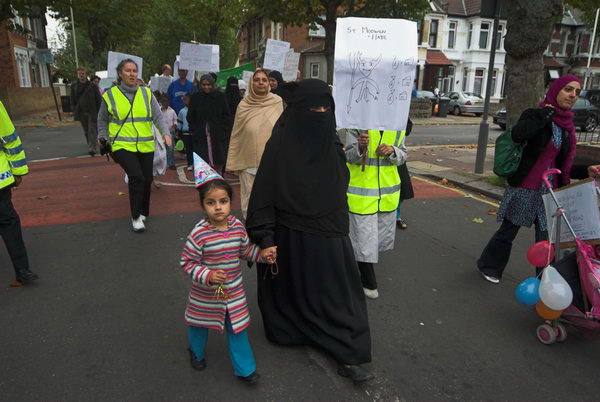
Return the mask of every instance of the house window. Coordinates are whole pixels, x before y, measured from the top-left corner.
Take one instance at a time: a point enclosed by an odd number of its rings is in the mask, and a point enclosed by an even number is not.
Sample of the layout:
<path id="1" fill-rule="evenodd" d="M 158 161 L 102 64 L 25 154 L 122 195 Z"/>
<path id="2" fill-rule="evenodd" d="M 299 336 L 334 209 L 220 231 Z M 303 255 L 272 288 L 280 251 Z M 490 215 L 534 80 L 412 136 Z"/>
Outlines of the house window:
<path id="1" fill-rule="evenodd" d="M 581 53 L 582 39 L 582 32 L 579 32 L 577 35 L 576 39 L 576 43 L 574 55 L 577 55 Z"/>
<path id="2" fill-rule="evenodd" d="M 567 31 L 563 31 L 565 30 L 561 31 L 559 48 L 558 53 L 559 54 L 564 54 L 566 50 L 567 38 Z"/>
<path id="3" fill-rule="evenodd" d="M 471 22 L 469 25 L 468 36 L 467 45 L 467 49 L 470 49 L 471 45 L 473 29 L 473 25 Z"/>
<path id="4" fill-rule="evenodd" d="M 457 22 L 453 21 L 452 20 L 449 24 L 448 43 L 448 48 L 450 49 L 454 49 L 455 45 L 456 37 L 456 32 Z"/>
<path id="5" fill-rule="evenodd" d="M 489 32 L 490 32 L 490 24 L 485 22 L 481 24 L 480 31 L 479 44 L 479 48 L 482 49 L 487 49 Z"/>
<path id="6" fill-rule="evenodd" d="M 310 78 L 319 78 L 320 76 L 320 63 L 310 63 Z"/>
<path id="7" fill-rule="evenodd" d="M 491 91 L 490 96 L 494 96 L 496 92 L 497 78 L 497 70 L 493 70 L 492 76 Z"/>
<path id="8" fill-rule="evenodd" d="M 430 25 L 429 39 L 428 42 L 430 47 L 432 48 L 436 48 L 437 46 L 437 41 L 438 27 L 439 21 L 437 20 L 431 20 Z"/>
<path id="9" fill-rule="evenodd" d="M 435 76 L 436 88 L 438 88 L 441 92 L 439 93 L 444 93 L 445 74 L 444 67 L 438 67 L 436 70 L 436 78 Z"/>
<path id="10" fill-rule="evenodd" d="M 467 91 L 468 89 L 468 69 L 466 68 L 464 68 L 463 73 L 462 87 L 462 91 Z"/>
<path id="11" fill-rule="evenodd" d="M 276 26 L 277 35 L 276 35 L 278 40 L 284 40 L 284 27 L 283 23 L 277 23 Z"/>
<path id="12" fill-rule="evenodd" d="M 17 63 L 17 67 L 19 78 L 20 87 L 31 87 L 30 75 L 29 66 L 29 60 L 28 53 L 26 49 L 14 46 L 15 59 Z"/>
<path id="13" fill-rule="evenodd" d="M 504 98 L 505 92 L 505 88 L 506 74 L 506 70 L 502 75 L 501 93 L 501 97 Z"/>
<path id="14" fill-rule="evenodd" d="M 450 66 L 449 68 L 448 66 L 448 76 L 446 80 L 447 84 L 445 82 L 444 88 L 444 92 L 447 92 L 454 91 L 455 68 L 454 66 Z"/>
<path id="15" fill-rule="evenodd" d="M 502 40 L 503 36 L 503 25 L 499 25 L 498 28 L 497 39 L 496 44 L 496 48 L 497 50 L 501 49 Z"/>
<path id="16" fill-rule="evenodd" d="M 310 29 L 309 32 L 309 37 L 321 38 L 325 38 L 326 34 L 325 28 L 321 25 L 320 24 L 316 24 L 316 29 Z M 327 19 L 325 15 L 321 15 L 320 18 L 323 20 Z"/>
<path id="17" fill-rule="evenodd" d="M 474 86 L 473 92 L 478 95 L 481 96 L 482 92 L 483 81 L 484 73 L 484 69 L 476 69 L 475 71 Z"/>

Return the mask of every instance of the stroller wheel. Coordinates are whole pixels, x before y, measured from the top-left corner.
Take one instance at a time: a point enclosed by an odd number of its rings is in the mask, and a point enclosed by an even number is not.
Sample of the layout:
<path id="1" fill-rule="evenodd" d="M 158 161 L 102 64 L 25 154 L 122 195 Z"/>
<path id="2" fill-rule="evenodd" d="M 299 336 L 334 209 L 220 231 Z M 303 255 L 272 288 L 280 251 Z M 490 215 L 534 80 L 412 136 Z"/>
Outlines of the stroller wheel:
<path id="1" fill-rule="evenodd" d="M 557 336 L 556 337 L 556 341 L 559 342 L 564 342 L 567 338 L 567 331 L 565 326 L 561 323 L 557 322 L 555 328 Z"/>
<path id="2" fill-rule="evenodd" d="M 543 324 L 537 327 L 536 333 L 538 340 L 544 344 L 548 345 L 552 344 L 556 341 L 557 337 L 555 329 L 551 325 Z"/>

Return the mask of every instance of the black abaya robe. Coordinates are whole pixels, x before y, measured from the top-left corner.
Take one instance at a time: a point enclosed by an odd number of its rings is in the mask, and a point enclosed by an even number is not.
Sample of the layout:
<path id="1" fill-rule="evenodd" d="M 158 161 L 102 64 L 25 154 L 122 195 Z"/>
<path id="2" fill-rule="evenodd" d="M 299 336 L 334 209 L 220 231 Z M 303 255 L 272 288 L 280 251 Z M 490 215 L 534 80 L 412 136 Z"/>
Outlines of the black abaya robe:
<path id="1" fill-rule="evenodd" d="M 307 80 L 303 82 L 283 85 L 284 99 L 288 106 L 274 128 L 272 137 L 267 144 L 257 174 L 250 200 L 246 225 L 251 238 L 263 248 L 277 245 L 279 274 L 271 276 L 271 268 L 264 264 L 258 266 L 258 299 L 267 338 L 273 342 L 284 345 L 312 345 L 322 348 L 340 364 L 356 365 L 371 362 L 371 342 L 366 303 L 351 243 L 348 234 L 348 211 L 346 192 L 349 179 L 344 153 L 335 133 L 333 110 L 325 113 L 308 112 L 308 107 L 315 105 L 334 105 L 325 82 L 314 80 Z"/>

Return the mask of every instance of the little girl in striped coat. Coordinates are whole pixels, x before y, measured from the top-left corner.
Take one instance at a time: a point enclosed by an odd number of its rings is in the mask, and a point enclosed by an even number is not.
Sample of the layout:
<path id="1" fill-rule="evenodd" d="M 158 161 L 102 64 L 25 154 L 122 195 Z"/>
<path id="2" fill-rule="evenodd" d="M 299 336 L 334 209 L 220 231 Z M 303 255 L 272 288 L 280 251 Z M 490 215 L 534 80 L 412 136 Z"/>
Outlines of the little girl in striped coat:
<path id="1" fill-rule="evenodd" d="M 180 264 L 186 274 L 193 280 L 184 317 L 188 326 L 189 350 L 191 364 L 194 369 L 201 370 L 206 368 L 205 349 L 208 338 L 208 329 L 215 329 L 222 333 L 225 328 L 227 334 L 229 351 L 235 376 L 248 383 L 255 383 L 259 377 L 246 330 L 250 322 L 248 308 L 243 285 L 240 259 L 257 262 L 275 263 L 277 249 L 273 247 L 261 250 L 250 241 L 244 226 L 231 212 L 232 187 L 201 160 L 203 171 L 199 172 L 198 163 L 195 163 L 196 178 L 202 208 L 207 216 L 198 223 L 189 235 L 181 257 Z M 213 175 L 213 180 L 204 180 Z"/>

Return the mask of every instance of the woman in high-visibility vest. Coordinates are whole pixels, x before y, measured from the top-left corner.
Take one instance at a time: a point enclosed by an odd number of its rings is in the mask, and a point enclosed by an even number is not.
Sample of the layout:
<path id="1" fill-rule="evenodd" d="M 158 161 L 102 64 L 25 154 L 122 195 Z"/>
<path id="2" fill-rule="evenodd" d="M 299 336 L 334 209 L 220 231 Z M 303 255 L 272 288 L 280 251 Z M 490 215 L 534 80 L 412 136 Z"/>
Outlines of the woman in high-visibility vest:
<path id="1" fill-rule="evenodd" d="M 397 167 L 406 161 L 406 149 L 404 145 L 405 131 L 353 130 L 342 129 L 338 132 L 346 153 L 347 163 L 350 174 L 350 181 L 347 192 L 350 216 L 350 235 L 359 269 L 364 292 L 368 298 L 375 299 L 379 297 L 374 266 L 378 261 L 379 252 L 393 249 L 395 237 L 395 214 L 400 198 L 400 180 Z"/>
<path id="2" fill-rule="evenodd" d="M 133 231 L 140 232 L 145 230 L 145 222 L 149 214 L 151 186 L 153 179 L 153 163 L 155 144 L 152 129 L 153 124 L 157 126 L 167 146 L 172 146 L 172 140 L 168 127 L 163 120 L 159 104 L 152 94 L 150 88 L 138 86 L 138 66 L 132 59 L 126 59 L 117 64 L 118 84 L 107 90 L 103 95 L 103 100 L 98 117 L 98 137 L 100 142 L 105 144 L 109 142 L 112 147 L 112 155 L 116 162 L 121 166 L 128 176 L 129 194 Z"/>

